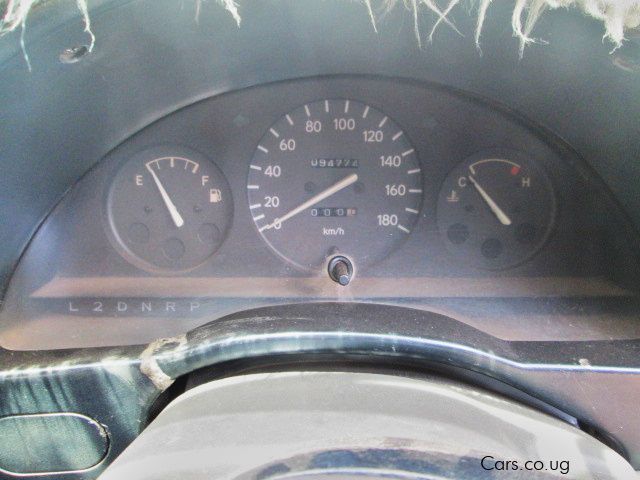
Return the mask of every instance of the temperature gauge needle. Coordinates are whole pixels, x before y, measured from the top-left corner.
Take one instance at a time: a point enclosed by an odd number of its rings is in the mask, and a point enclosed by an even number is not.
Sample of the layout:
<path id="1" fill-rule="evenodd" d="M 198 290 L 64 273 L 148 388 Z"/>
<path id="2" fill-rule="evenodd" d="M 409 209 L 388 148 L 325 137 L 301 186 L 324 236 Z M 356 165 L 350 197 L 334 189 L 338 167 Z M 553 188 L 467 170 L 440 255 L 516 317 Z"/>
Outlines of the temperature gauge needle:
<path id="1" fill-rule="evenodd" d="M 277 218 L 270 224 L 262 228 L 261 230 L 274 228 L 276 225 L 280 224 L 316 204 L 334 194 L 355 183 L 358 179 L 358 175 L 354 173 L 337 182 L 321 192 L 315 195 L 297 207 L 293 209 L 281 217 Z"/>
<path id="2" fill-rule="evenodd" d="M 481 186 L 473 176 L 469 175 L 469 179 L 482 198 L 483 199 L 500 222 L 503 225 L 507 226 L 512 224 L 511 219 L 507 215 Z"/>
<path id="3" fill-rule="evenodd" d="M 179 228 L 184 225 L 184 220 L 178 211 L 175 205 L 171 199 L 160 181 L 158 177 L 149 164 L 147 164 L 146 167 L 152 176 L 156 185 L 167 208 L 175 225 Z"/>

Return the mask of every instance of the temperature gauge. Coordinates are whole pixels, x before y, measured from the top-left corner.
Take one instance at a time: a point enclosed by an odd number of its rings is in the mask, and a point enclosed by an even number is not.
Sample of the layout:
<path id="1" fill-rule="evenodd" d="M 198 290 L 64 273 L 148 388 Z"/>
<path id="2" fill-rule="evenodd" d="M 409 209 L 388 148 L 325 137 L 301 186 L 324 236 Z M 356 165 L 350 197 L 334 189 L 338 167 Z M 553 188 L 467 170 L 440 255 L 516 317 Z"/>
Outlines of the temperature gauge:
<path id="1" fill-rule="evenodd" d="M 109 193 L 108 204 L 109 223 L 119 251 L 132 263 L 143 268 L 154 270 L 184 271 L 197 267 L 214 254 L 221 244 L 231 223 L 233 209 L 230 189 L 221 171 L 211 162 L 195 152 L 181 148 L 171 149 L 164 147 L 143 152 L 126 162 L 117 174 Z"/>
<path id="2" fill-rule="evenodd" d="M 438 226 L 448 249 L 463 262 L 478 267 L 493 269 L 506 268 L 525 261 L 539 249 L 548 236 L 554 220 L 555 202 L 553 191 L 547 177 L 529 160 L 515 154 L 508 157 L 501 155 L 471 157 L 455 168 L 445 180 L 438 201 Z"/>

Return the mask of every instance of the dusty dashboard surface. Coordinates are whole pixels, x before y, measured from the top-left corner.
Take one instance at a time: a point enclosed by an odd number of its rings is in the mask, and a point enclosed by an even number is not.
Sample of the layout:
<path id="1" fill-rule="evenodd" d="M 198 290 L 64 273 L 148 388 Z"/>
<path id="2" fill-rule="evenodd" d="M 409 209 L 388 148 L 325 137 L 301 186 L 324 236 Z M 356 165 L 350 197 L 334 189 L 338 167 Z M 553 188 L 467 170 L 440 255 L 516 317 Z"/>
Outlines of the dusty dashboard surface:
<path id="1" fill-rule="evenodd" d="M 575 153 L 558 138 L 499 106 L 456 91 L 429 84 L 382 77 L 346 76 L 315 78 L 269 84 L 213 97 L 169 114 L 123 142 L 75 185 L 37 232 L 13 277 L 0 318 L 0 344 L 7 349 L 28 350 L 139 344 L 182 333 L 231 313 L 268 306 L 332 301 L 382 303 L 441 313 L 504 340 L 592 340 L 636 337 L 640 331 L 633 319 L 639 303 L 624 259 L 632 242 L 622 215 Z"/>
<path id="2" fill-rule="evenodd" d="M 0 50 L 3 122 L 0 131 L 0 244 L 0 364 L 0 418 L 17 422 L 1 460 L 33 451 L 33 464 L 21 471 L 53 479 L 93 479 L 142 432 L 154 414 L 197 374 L 232 375 L 273 362 L 303 369 L 308 358 L 355 370 L 363 359 L 378 368 L 433 371 L 510 397 L 581 428 L 606 443 L 640 469 L 640 417 L 636 416 L 640 374 L 638 203 L 637 76 L 627 44 L 611 55 L 598 22 L 586 22 L 572 11 L 556 11 L 539 22 L 536 32 L 550 44 L 529 46 L 519 61 L 517 40 L 503 34 L 513 18 L 509 3 L 493 3 L 481 38 L 482 55 L 471 39 L 477 20 L 462 8 L 449 17 L 466 37 L 449 28 L 440 29 L 432 44 L 417 45 L 414 16 L 398 7 L 373 28 L 364 4 L 345 0 L 242 2 L 242 26 L 215 2 L 205 2 L 197 23 L 188 2 L 169 0 L 95 0 L 90 16 L 97 41 L 95 51 L 68 65 L 59 54 L 88 41 L 73 0 L 69 9 L 33 10 L 25 39 L 33 70 L 26 69 L 17 36 Z M 49 437 L 30 427 L 50 415 L 80 422 L 91 439 L 57 453 Z M 17 436 L 43 441 L 41 450 L 18 448 Z M 92 454 L 81 472 L 72 451 Z M 417 18 L 424 36 L 435 18 Z M 65 473 L 49 474 L 62 458 Z"/>

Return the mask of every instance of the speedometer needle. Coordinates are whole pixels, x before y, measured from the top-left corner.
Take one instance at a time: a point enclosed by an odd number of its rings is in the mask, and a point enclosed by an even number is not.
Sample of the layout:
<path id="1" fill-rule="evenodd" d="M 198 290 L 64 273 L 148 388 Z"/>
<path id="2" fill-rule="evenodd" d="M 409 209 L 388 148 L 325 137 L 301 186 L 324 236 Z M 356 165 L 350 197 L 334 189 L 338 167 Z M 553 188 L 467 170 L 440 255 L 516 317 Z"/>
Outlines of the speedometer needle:
<path id="1" fill-rule="evenodd" d="M 184 220 L 180 214 L 160 181 L 158 177 L 149 164 L 146 164 L 146 167 L 152 176 L 156 185 L 167 208 L 175 225 L 179 228 L 184 225 Z"/>
<path id="2" fill-rule="evenodd" d="M 358 179 L 358 175 L 354 173 L 337 182 L 321 192 L 315 195 L 303 203 L 291 210 L 281 217 L 277 218 L 270 224 L 262 228 L 264 229 L 271 229 L 278 225 L 280 225 L 287 220 L 334 194 L 355 183 Z"/>
<path id="3" fill-rule="evenodd" d="M 497 218 L 501 224 L 506 226 L 511 225 L 512 221 L 507 215 L 480 185 L 477 181 L 473 176 L 469 175 L 469 179 L 482 198 L 486 203 Z"/>

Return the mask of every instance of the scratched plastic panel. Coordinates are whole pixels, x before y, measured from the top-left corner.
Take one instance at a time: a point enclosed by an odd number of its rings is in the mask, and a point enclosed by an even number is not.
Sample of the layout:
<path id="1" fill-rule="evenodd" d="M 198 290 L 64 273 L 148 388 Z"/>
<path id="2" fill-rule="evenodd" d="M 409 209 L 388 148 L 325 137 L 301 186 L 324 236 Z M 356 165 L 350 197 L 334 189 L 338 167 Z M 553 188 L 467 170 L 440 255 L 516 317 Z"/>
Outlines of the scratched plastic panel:
<path id="1" fill-rule="evenodd" d="M 8 474 L 21 475 L 52 473 L 75 472 L 87 470 L 99 464 L 107 452 L 109 441 L 105 429 L 95 421 L 83 415 L 68 413 L 52 413 L 48 414 L 17 415 L 0 418 L 0 472 Z"/>

